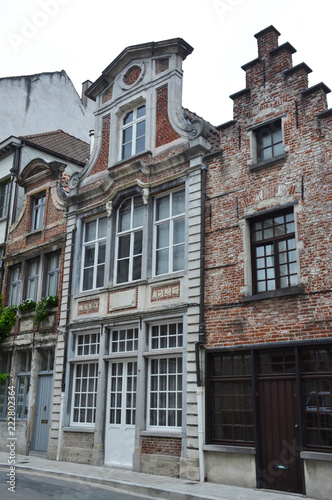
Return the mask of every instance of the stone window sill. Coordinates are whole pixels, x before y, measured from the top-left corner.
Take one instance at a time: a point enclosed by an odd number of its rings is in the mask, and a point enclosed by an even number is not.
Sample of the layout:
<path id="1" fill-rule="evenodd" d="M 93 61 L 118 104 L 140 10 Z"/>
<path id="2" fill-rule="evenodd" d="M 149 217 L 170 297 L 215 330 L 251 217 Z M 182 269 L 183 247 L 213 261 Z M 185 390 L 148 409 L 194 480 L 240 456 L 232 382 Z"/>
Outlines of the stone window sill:
<path id="1" fill-rule="evenodd" d="M 325 461 L 332 462 L 332 453 L 327 453 L 303 451 L 300 454 L 301 459 L 315 460 L 320 461 Z"/>
<path id="2" fill-rule="evenodd" d="M 220 452 L 225 453 L 246 454 L 251 455 L 255 455 L 257 450 L 253 447 L 236 446 L 224 445 L 219 445 L 209 444 L 203 446 L 203 451 Z"/>
<path id="3" fill-rule="evenodd" d="M 303 294 L 304 290 L 302 286 L 295 286 L 297 287 L 293 287 L 282 289 L 267 292 L 263 292 L 258 294 L 242 297 L 242 302 L 247 302 L 261 300 L 272 299 L 282 297 Z"/>
<path id="4" fill-rule="evenodd" d="M 249 165 L 249 170 L 250 172 L 262 169 L 266 167 L 269 167 L 281 161 L 286 160 L 287 156 L 284 152 L 283 154 L 277 156 L 273 158 L 263 161 L 255 163 Z"/>

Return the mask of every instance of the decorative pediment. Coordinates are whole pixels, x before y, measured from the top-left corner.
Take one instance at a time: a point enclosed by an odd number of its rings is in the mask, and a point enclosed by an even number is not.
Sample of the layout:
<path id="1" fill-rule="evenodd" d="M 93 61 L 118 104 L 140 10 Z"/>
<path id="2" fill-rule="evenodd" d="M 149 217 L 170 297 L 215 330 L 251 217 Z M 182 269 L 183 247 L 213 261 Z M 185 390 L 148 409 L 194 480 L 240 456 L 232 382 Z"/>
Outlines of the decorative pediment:
<path id="1" fill-rule="evenodd" d="M 38 158 L 33 160 L 25 167 L 17 180 L 17 182 L 20 186 L 25 187 L 29 186 L 35 182 L 45 178 L 52 180 L 61 178 L 62 173 L 65 169 L 66 165 L 62 163 L 55 161 L 50 162 L 46 162 L 42 159 Z"/>

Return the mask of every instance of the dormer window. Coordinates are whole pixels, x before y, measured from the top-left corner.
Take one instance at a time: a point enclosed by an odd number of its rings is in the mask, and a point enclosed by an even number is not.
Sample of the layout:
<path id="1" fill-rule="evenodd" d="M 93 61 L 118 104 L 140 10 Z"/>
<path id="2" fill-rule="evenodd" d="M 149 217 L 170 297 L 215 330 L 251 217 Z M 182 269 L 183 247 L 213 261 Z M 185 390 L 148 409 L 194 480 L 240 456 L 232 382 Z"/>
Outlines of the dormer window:
<path id="1" fill-rule="evenodd" d="M 127 112 L 123 119 L 122 128 L 121 151 L 121 159 L 126 159 L 132 156 L 143 152 L 145 148 L 146 112 L 146 105 L 142 105 Z"/>
<path id="2" fill-rule="evenodd" d="M 45 205 L 45 193 L 42 194 L 34 197 L 33 200 L 32 220 L 31 231 L 33 231 L 39 229 L 43 226 L 43 222 Z"/>

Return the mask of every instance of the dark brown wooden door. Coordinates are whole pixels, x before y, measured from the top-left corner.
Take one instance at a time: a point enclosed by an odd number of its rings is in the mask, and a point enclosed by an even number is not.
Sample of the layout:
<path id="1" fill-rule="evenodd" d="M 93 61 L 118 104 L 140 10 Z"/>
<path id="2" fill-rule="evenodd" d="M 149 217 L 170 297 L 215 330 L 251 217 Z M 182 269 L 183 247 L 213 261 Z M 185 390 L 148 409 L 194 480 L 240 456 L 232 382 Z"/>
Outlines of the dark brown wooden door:
<path id="1" fill-rule="evenodd" d="M 296 383 L 295 379 L 280 378 L 276 379 L 258 380 L 258 402 L 259 436 L 259 470 L 258 477 L 260 487 L 270 489 L 296 493 L 303 493 L 302 481 L 301 462 L 299 454 L 299 424 L 297 406 Z"/>

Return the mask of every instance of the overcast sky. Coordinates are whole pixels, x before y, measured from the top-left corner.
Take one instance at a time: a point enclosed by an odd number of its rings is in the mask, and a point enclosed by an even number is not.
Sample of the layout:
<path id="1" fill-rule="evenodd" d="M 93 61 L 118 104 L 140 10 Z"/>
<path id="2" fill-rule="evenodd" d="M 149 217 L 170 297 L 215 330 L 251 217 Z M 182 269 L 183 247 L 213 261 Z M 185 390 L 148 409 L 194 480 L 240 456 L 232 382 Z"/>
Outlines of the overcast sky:
<path id="1" fill-rule="evenodd" d="M 332 3 L 328 0 L 167 0 L 161 2 L 157 0 L 0 0 L 0 40 L 1 54 L 0 77 L 5 77 L 65 70 L 80 94 L 82 81 L 98 79 L 101 73 L 125 47 L 142 43 L 180 37 L 194 47 L 194 51 L 184 62 L 184 82 L 183 105 L 215 125 L 223 123 L 232 119 L 232 102 L 229 96 L 245 87 L 245 74 L 241 66 L 257 57 L 257 43 L 254 34 L 272 24 L 281 33 L 279 44 L 289 41 L 297 51 L 293 56 L 293 65 L 304 62 L 314 71 L 309 75 L 309 86 L 323 81 L 328 87 L 332 87 L 331 42 L 331 25 Z M 331 107 L 332 98 L 328 98 Z"/>

